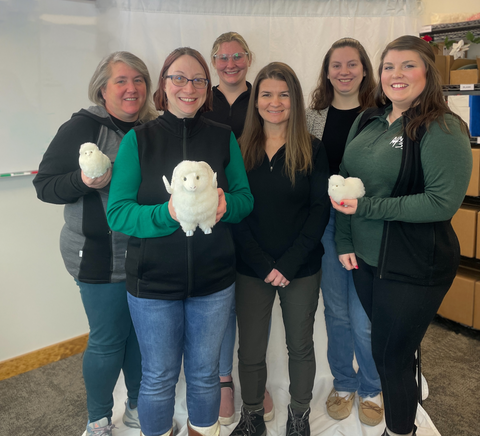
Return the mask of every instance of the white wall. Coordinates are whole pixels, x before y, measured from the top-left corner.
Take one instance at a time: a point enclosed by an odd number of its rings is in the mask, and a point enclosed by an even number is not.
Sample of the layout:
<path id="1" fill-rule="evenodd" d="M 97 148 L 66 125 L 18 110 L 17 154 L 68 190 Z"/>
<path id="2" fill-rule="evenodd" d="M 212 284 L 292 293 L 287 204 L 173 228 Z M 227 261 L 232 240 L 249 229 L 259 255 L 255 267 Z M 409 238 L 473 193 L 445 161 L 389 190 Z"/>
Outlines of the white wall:
<path id="1" fill-rule="evenodd" d="M 0 179 L 0 182 L 0 353 L 0 361 L 38 349 L 89 332 L 78 289 L 72 277 L 66 272 L 59 251 L 59 233 L 63 223 L 63 207 L 43 203 L 36 199 L 36 195 L 32 182 L 33 176 Z"/>
<path id="2" fill-rule="evenodd" d="M 474 14 L 480 12 L 480 4 L 478 0 L 461 0 L 457 1 L 447 0 L 423 0 L 424 9 L 423 18 L 423 24 L 426 25 L 431 24 L 431 15 L 435 13 L 442 14 L 452 14 L 469 13 Z"/>
<path id="3" fill-rule="evenodd" d="M 0 361 L 26 353 L 88 332 L 88 327 L 77 287 L 65 269 L 58 248 L 59 233 L 63 224 L 63 207 L 42 203 L 36 199 L 31 176 L 4 178 L 0 180 L 0 337 Z M 476 0 L 463 0 L 455 3 L 445 0 L 425 0 L 425 14 L 429 14 L 433 11 L 443 12 L 470 11 L 474 12 Z M 73 76 L 71 85 L 85 88 L 85 84 L 79 84 Z M 29 128 L 28 118 L 23 128 Z M 429 23 L 424 14 L 423 24 Z M 312 57 L 304 60 L 309 65 Z M 156 75 L 159 71 L 152 71 L 152 76 Z M 75 2 L 61 2 L 65 5 Z M 71 115 L 65 114 L 65 120 Z M 384 45 L 384 40 L 377 44 Z M 86 34 L 91 32 L 87 27 Z M 80 104 L 73 109 L 81 108 Z"/>

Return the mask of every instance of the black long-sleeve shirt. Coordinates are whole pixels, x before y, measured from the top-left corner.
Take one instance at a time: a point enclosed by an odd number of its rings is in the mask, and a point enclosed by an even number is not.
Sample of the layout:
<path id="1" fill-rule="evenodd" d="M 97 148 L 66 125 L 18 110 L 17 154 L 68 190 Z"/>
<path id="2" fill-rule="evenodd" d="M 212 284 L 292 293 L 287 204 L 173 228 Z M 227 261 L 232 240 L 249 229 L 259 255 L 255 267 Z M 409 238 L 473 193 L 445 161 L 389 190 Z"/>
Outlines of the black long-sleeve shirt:
<path id="1" fill-rule="evenodd" d="M 247 173 L 250 186 L 255 201 L 253 212 L 234 228 L 237 251 L 237 271 L 242 274 L 263 279 L 275 268 L 289 280 L 314 275 L 321 267 L 321 260 L 324 250 L 321 241 L 329 217 L 330 203 L 327 191 L 329 172 L 328 162 L 324 146 L 317 138 L 312 141 L 313 151 L 313 171 L 308 175 L 297 173 L 294 187 L 284 170 L 285 158 L 285 148 L 281 147 L 270 162 L 266 154 L 261 165 Z"/>

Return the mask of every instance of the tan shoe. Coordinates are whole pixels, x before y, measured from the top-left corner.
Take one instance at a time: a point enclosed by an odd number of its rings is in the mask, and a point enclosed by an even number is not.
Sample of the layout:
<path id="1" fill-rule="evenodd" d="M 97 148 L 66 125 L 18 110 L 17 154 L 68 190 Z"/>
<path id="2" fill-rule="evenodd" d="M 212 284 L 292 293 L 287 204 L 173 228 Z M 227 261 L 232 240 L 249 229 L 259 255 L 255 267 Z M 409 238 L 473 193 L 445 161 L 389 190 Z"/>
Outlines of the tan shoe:
<path id="1" fill-rule="evenodd" d="M 359 406 L 359 417 L 361 422 L 367 425 L 372 426 L 376 426 L 382 421 L 383 417 L 383 408 L 371 401 L 366 400 L 360 397 Z M 381 397 L 382 405 L 383 406 L 383 397 L 381 393 Z"/>
<path id="2" fill-rule="evenodd" d="M 264 421 L 267 422 L 273 420 L 275 414 L 275 410 L 273 400 L 269 393 L 267 389 L 265 389 L 263 405 L 264 409 Z"/>
<path id="3" fill-rule="evenodd" d="M 338 420 L 342 420 L 346 418 L 350 415 L 352 409 L 355 396 L 355 392 L 353 392 L 348 395 L 344 397 L 339 396 L 338 392 L 337 392 L 334 387 L 329 395 L 326 403 L 327 407 L 327 414 L 334 419 Z"/>

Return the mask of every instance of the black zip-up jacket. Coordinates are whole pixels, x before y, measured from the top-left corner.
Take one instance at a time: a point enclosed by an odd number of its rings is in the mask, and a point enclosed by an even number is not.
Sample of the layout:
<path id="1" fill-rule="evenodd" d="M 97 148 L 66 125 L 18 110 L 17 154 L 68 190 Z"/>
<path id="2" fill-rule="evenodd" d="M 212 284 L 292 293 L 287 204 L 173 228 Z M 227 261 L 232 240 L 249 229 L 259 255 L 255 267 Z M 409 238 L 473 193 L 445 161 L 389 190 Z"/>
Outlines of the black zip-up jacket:
<path id="1" fill-rule="evenodd" d="M 118 232 L 112 232 L 107 222 L 106 211 L 109 192 L 109 185 L 99 190 L 86 186 L 81 179 L 81 171 L 79 165 L 79 149 L 84 142 L 93 142 L 114 162 L 122 139 L 125 133 L 114 124 L 107 111 L 102 106 L 93 106 L 73 114 L 71 119 L 62 125 L 46 151 L 40 164 L 38 173 L 33 181 L 39 199 L 48 203 L 65 205 L 64 213 L 65 223 L 61 232 L 60 241 L 61 254 L 68 272 L 79 281 L 96 284 L 125 281 L 125 255 L 128 237 Z"/>
<path id="2" fill-rule="evenodd" d="M 254 211 L 239 224 L 234 226 L 234 234 L 237 245 L 237 271 L 242 274 L 263 279 L 275 268 L 290 281 L 296 278 L 301 278 L 313 275 L 319 271 L 324 250 L 321 240 L 329 219 L 330 205 L 328 194 L 328 185 L 329 169 L 327 156 L 323 143 L 312 136 L 312 155 L 313 167 L 310 174 L 297 173 L 294 187 L 285 172 L 285 146 L 281 147 L 269 162 L 266 153 L 262 164 L 247 173 L 252 193 L 255 199 Z"/>
<path id="3" fill-rule="evenodd" d="M 246 81 L 248 89 L 239 96 L 232 105 L 229 104 L 225 96 L 218 88 L 218 86 L 212 87 L 213 95 L 213 111 L 204 113 L 204 117 L 220 123 L 225 124 L 231 127 L 234 134 L 237 139 L 241 136 L 244 127 L 248 105 L 252 87 L 250 83 Z"/>

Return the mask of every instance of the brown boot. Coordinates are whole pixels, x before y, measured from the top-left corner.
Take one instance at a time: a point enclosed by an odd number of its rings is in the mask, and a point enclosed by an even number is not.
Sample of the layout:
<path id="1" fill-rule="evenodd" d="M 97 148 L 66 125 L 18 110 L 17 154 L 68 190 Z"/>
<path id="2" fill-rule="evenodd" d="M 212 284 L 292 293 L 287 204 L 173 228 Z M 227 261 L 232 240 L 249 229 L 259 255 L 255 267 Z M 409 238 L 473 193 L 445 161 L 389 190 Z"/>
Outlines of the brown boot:
<path id="1" fill-rule="evenodd" d="M 188 421 L 187 425 L 188 427 L 188 436 L 203 436 L 200 433 L 195 430 L 190 426 L 190 422 Z"/>

